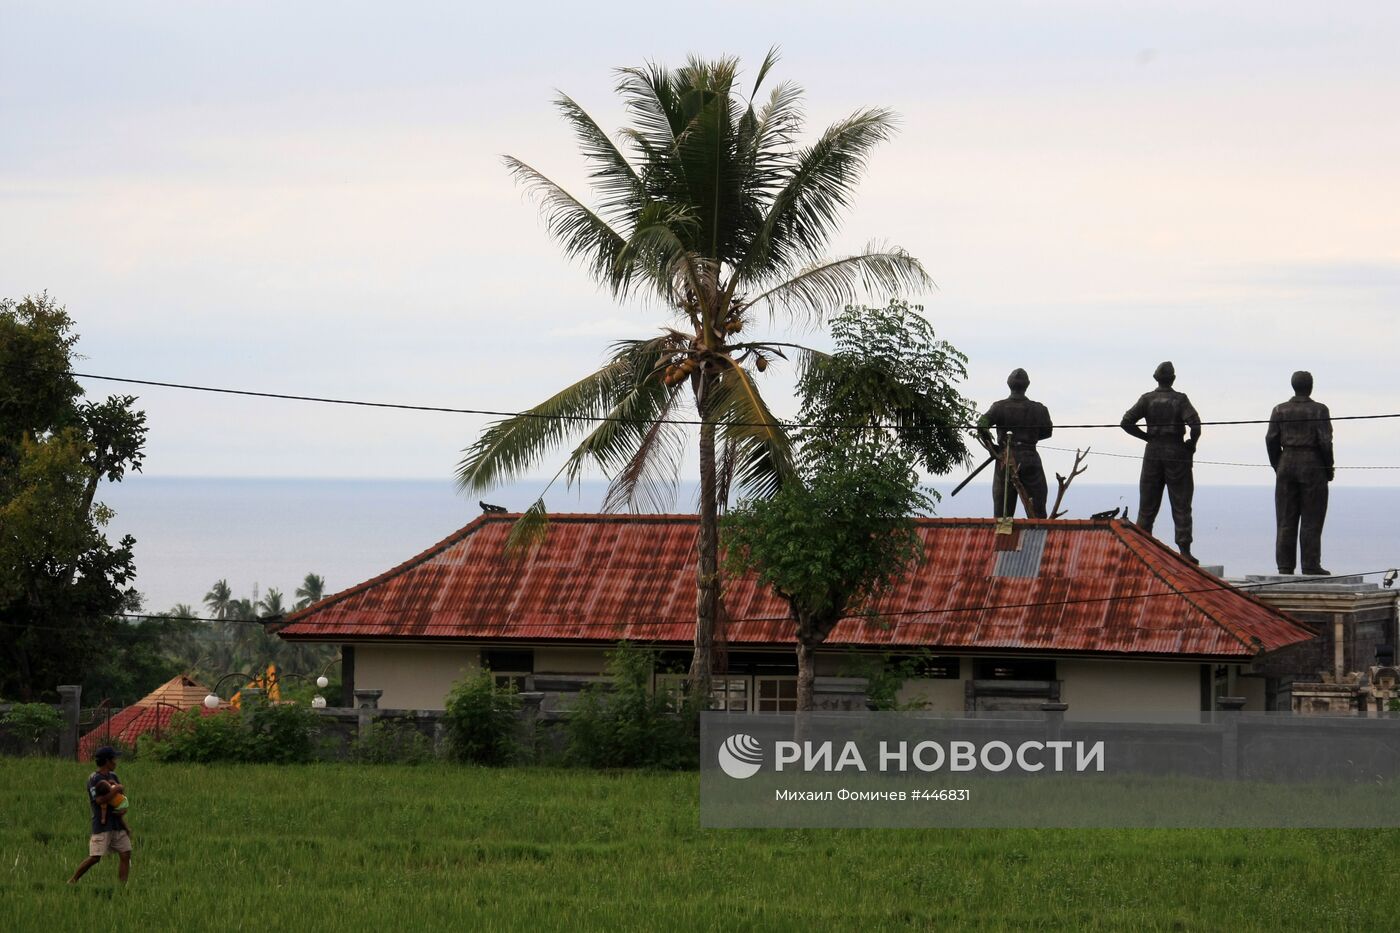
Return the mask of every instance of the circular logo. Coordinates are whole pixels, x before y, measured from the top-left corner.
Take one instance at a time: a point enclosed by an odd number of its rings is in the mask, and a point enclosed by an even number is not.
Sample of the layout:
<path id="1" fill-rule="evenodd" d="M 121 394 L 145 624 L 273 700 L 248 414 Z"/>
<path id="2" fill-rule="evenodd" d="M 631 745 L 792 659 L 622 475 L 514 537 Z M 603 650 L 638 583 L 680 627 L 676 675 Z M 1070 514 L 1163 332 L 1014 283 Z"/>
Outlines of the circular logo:
<path id="1" fill-rule="evenodd" d="M 740 733 L 730 736 L 721 746 L 718 752 L 718 762 L 725 774 L 734 779 L 746 779 L 757 773 L 761 768 L 763 756 L 761 744 L 752 736 Z"/>

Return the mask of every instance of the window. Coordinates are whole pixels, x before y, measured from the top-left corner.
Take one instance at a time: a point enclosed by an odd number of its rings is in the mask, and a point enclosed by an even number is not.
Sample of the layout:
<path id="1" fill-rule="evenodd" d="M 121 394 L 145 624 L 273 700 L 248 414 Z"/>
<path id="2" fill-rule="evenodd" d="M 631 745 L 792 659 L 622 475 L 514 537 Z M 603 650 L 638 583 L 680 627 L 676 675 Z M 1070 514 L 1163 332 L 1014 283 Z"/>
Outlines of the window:
<path id="1" fill-rule="evenodd" d="M 688 694 L 688 680 L 686 674 L 678 673 L 655 674 L 654 692 L 658 694 L 668 696 L 668 706 L 674 711 L 679 711 L 683 705 L 684 699 Z"/>
<path id="2" fill-rule="evenodd" d="M 525 691 L 530 689 L 533 670 L 533 650 L 517 650 L 483 649 L 481 653 L 481 662 L 484 667 L 490 670 L 497 685 L 502 687 L 511 686 L 518 691 Z"/>
<path id="3" fill-rule="evenodd" d="M 717 675 L 712 679 L 711 710 L 725 712 L 747 712 L 749 708 L 750 678 Z M 668 674 L 655 675 L 655 690 L 659 693 L 670 694 L 672 707 L 678 709 L 688 693 L 688 680 L 686 674 Z"/>
<path id="4" fill-rule="evenodd" d="M 735 712 L 747 712 L 749 708 L 749 691 L 750 677 L 731 677 L 720 675 L 713 680 L 711 695 L 712 699 L 711 708 L 718 711 Z"/>
<path id="5" fill-rule="evenodd" d="M 915 655 L 896 655 L 888 657 L 888 666 L 909 671 L 910 677 L 916 679 L 958 679 L 961 675 L 960 659 L 956 657 L 949 657 L 919 654 Z"/>
<path id="6" fill-rule="evenodd" d="M 776 713 L 795 712 L 797 708 L 797 683 L 795 677 L 758 677 L 756 681 L 756 708 L 759 713 L 771 712 Z"/>
<path id="7" fill-rule="evenodd" d="M 975 680 L 1011 680 L 1052 681 L 1056 679 L 1055 662 L 1050 660 L 1003 658 L 979 659 L 974 664 Z"/>

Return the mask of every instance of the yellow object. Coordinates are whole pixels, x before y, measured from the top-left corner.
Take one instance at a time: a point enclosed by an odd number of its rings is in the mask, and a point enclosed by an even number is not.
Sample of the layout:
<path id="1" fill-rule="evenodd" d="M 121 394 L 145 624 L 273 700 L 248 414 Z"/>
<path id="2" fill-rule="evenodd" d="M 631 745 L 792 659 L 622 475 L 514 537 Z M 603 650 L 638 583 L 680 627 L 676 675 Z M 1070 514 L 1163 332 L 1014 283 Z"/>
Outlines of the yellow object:
<path id="1" fill-rule="evenodd" d="M 242 689 L 262 689 L 270 702 L 280 702 L 280 685 L 276 665 L 270 662 L 263 674 L 256 677 Z M 241 709 L 241 690 L 229 700 L 229 706 L 235 709 Z"/>

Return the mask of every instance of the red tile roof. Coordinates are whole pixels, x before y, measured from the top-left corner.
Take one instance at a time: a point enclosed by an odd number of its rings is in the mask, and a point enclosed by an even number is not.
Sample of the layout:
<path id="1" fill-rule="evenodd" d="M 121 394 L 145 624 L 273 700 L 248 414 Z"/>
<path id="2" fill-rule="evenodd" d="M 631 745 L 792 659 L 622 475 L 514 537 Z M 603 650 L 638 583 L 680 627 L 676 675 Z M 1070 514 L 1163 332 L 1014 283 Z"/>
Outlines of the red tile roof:
<path id="1" fill-rule="evenodd" d="M 150 733 L 161 735 L 168 731 L 172 719 L 175 714 L 183 711 L 171 705 L 135 705 L 124 708 L 113 715 L 110 721 L 100 723 L 82 737 L 79 743 L 79 760 L 89 760 L 99 746 L 111 744 L 114 739 L 129 748 L 134 747 L 141 736 Z M 202 715 L 211 715 L 218 711 L 207 710 L 200 706 L 195 708 L 199 709 Z"/>
<path id="2" fill-rule="evenodd" d="M 102 722 L 81 738 L 79 745 L 80 757 L 85 760 L 99 747 L 110 743 L 114 739 L 129 747 L 134 746 L 139 737 L 149 732 L 164 732 L 175 712 L 195 708 L 204 709 L 202 703 L 209 690 L 188 676 L 182 674 L 175 676 L 132 705 L 120 710 L 107 721 Z"/>
<path id="3" fill-rule="evenodd" d="M 919 519 L 925 558 L 876 605 L 877 617 L 849 617 L 834 630 L 827 643 L 847 647 L 926 647 L 939 650 L 1040 651 L 1189 658 L 1238 659 L 1309 639 L 1311 633 L 1268 605 L 1190 564 L 1130 522 L 1047 520 L 1016 523 L 1024 537 L 1045 536 L 1037 567 L 1033 553 L 995 552 L 995 525 L 991 519 Z M 432 640 L 688 643 L 693 637 L 697 516 L 558 515 L 551 518 L 547 539 L 527 555 L 508 555 L 504 544 L 517 515 L 483 515 L 444 540 L 388 572 L 291 615 L 278 633 L 286 639 L 319 641 Z M 725 639 L 736 647 L 792 644 L 785 603 L 747 577 L 725 581 Z M 998 575 L 1010 571 L 1009 558 L 1024 576 Z"/>

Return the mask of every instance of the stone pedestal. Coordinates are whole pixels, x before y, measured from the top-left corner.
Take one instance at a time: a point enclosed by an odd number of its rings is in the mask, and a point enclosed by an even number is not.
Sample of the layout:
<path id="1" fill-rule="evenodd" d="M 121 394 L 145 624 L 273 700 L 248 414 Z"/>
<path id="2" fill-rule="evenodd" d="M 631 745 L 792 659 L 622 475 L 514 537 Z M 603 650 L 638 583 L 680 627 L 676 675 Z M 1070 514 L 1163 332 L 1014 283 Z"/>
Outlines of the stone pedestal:
<path id="1" fill-rule="evenodd" d="M 66 760 L 75 760 L 79 745 L 79 730 L 81 710 L 80 706 L 82 689 L 81 685 L 62 685 L 57 687 L 60 697 L 63 723 L 59 736 L 59 757 Z"/>
<path id="2" fill-rule="evenodd" d="M 365 689 L 357 688 L 353 691 L 357 716 L 358 734 L 361 740 L 367 739 L 372 725 L 378 715 L 378 705 L 383 693 L 383 689 Z"/>

